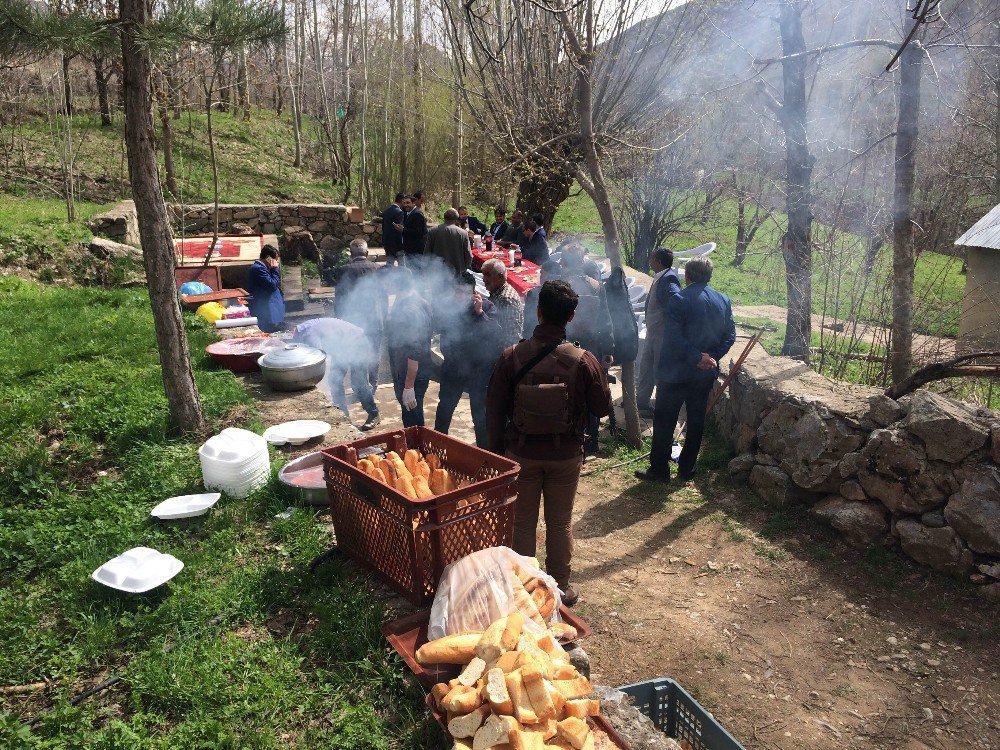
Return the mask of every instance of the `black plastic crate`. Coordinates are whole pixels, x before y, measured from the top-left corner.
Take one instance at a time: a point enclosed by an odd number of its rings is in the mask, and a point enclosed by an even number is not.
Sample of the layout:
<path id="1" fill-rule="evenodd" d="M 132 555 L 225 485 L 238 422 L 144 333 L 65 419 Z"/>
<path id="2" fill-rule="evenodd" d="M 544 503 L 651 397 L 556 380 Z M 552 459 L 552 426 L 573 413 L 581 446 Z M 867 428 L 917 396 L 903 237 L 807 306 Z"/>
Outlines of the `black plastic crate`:
<path id="1" fill-rule="evenodd" d="M 728 732 L 685 690 L 671 678 L 657 678 L 617 688 L 634 699 L 635 707 L 651 719 L 656 727 L 672 738 L 689 742 L 694 750 L 746 750 L 743 746 Z"/>

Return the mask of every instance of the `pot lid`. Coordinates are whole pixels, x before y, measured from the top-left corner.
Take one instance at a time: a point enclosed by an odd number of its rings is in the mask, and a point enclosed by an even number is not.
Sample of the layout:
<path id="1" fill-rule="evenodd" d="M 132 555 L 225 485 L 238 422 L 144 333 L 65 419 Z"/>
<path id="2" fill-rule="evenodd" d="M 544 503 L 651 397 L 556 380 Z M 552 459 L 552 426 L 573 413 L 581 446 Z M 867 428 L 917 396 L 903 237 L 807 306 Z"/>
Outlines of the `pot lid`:
<path id="1" fill-rule="evenodd" d="M 280 347 L 275 347 L 266 352 L 258 361 L 261 366 L 277 369 L 294 369 L 317 364 L 325 360 L 325 353 L 318 349 L 302 344 L 291 343 Z"/>

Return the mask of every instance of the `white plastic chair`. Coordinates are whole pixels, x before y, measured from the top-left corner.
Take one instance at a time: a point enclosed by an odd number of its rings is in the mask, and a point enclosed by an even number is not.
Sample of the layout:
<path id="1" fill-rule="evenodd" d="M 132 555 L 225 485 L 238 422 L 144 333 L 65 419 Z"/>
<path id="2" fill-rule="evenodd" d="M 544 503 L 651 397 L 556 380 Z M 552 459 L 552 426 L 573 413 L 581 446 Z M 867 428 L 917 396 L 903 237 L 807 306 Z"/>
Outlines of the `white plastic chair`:
<path id="1" fill-rule="evenodd" d="M 716 250 L 717 245 L 713 242 L 708 242 L 686 251 L 682 251 L 674 254 L 674 267 L 677 271 L 679 279 L 683 280 L 685 276 L 684 265 L 693 258 L 698 257 L 706 257 Z"/>
<path id="2" fill-rule="evenodd" d="M 633 285 L 628 287 L 628 291 L 630 302 L 634 305 L 644 301 L 646 297 L 646 290 L 642 287 L 638 285 Z"/>

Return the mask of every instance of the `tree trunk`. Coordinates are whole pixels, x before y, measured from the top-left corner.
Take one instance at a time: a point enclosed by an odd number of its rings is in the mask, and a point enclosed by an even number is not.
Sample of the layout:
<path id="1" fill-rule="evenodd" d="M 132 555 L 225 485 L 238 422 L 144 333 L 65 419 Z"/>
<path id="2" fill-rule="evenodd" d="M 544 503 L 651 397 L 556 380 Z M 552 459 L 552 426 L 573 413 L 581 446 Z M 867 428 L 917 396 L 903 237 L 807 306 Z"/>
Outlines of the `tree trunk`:
<path id="1" fill-rule="evenodd" d="M 900 69 L 897 129 L 895 148 L 895 179 L 893 201 L 893 311 L 891 329 L 890 365 L 892 382 L 898 384 L 909 376 L 912 368 L 913 294 L 915 263 L 915 251 L 911 216 L 915 173 L 923 50 L 918 40 L 919 32 L 899 57 Z"/>
<path id="2" fill-rule="evenodd" d="M 411 130 L 408 106 L 408 98 L 412 95 L 411 91 L 412 87 L 406 84 L 405 77 L 401 77 L 400 93 L 397 99 L 396 115 L 399 132 L 398 140 L 399 146 L 399 187 L 405 192 L 412 192 L 409 184 L 411 177 L 409 144 L 411 139 L 410 134 Z M 395 7 L 394 47 L 401 63 L 405 63 L 404 8 L 404 0 L 396 0 Z"/>
<path id="3" fill-rule="evenodd" d="M 108 89 L 108 84 L 109 74 L 105 67 L 105 61 L 103 57 L 97 56 L 94 60 L 95 83 L 98 97 L 99 109 L 102 127 L 112 126 L 112 122 Z"/>
<path id="4" fill-rule="evenodd" d="M 74 112 L 73 99 L 70 77 L 70 67 L 72 56 L 64 53 L 61 60 L 64 95 L 64 104 L 63 113 L 67 116 L 72 116 Z"/>
<path id="5" fill-rule="evenodd" d="M 185 331 L 174 280 L 175 261 L 171 230 L 159 182 L 156 156 L 153 144 L 154 132 L 152 116 L 151 66 L 148 54 L 137 43 L 137 32 L 152 16 L 152 0 L 120 0 L 120 19 L 122 24 L 123 80 L 125 112 L 125 137 L 132 194 L 136 207 L 145 268 L 170 424 L 182 433 L 201 432 L 204 425 L 197 387 L 194 379 Z"/>
<path id="6" fill-rule="evenodd" d="M 605 243 L 605 251 L 613 268 L 622 268 L 618 225 L 610 199 L 597 148 L 593 120 L 593 73 L 595 50 L 594 0 L 587 0 L 585 8 L 585 26 L 586 38 L 582 44 L 576 36 L 565 15 L 558 15 L 560 23 L 570 40 L 570 47 L 575 48 L 577 76 L 576 102 L 586 173 L 579 169 L 577 177 L 594 202 L 601 220 Z M 621 364 L 622 372 L 623 407 L 626 425 L 627 441 L 635 448 L 642 448 L 642 438 L 636 399 L 635 361 Z"/>
<path id="7" fill-rule="evenodd" d="M 249 122 L 251 117 L 250 108 L 250 99 L 248 75 L 248 65 L 247 56 L 245 48 L 241 47 L 237 49 L 236 58 L 237 109 L 241 111 L 242 118 L 245 122 Z"/>
<path id="8" fill-rule="evenodd" d="M 735 254 L 732 266 L 739 267 L 744 263 L 746 258 L 747 242 L 746 237 L 747 233 L 746 218 L 746 196 L 740 193 L 737 198 L 737 222 L 736 233 Z"/>
<path id="9" fill-rule="evenodd" d="M 157 109 L 161 125 L 161 149 L 163 153 L 166 189 L 171 198 L 176 198 L 178 194 L 173 157 L 172 124 L 166 100 L 160 99 L 157 102 Z"/>
<path id="10" fill-rule="evenodd" d="M 294 144 L 294 156 L 293 167 L 297 168 L 301 167 L 301 135 L 300 130 L 299 103 L 295 85 L 291 75 L 290 66 L 287 51 L 282 55 L 286 80 L 288 86 L 292 117 Z M 298 50 L 297 34 L 293 33 L 293 51 Z M 285 1 L 282 0 L 282 17 L 285 17 Z M 298 4 L 296 1 L 295 10 L 295 15 L 298 16 Z M 293 28 L 298 29 L 297 22 Z"/>
<path id="11" fill-rule="evenodd" d="M 426 168 L 424 159 L 426 143 L 426 127 L 423 108 L 423 63 L 422 59 L 423 49 L 422 0 L 414 0 L 413 5 L 414 12 L 413 31 L 414 53 L 412 102 L 414 121 L 414 138 L 413 179 L 421 183 L 426 179 Z"/>
<path id="12" fill-rule="evenodd" d="M 811 230 L 811 182 L 814 160 L 809 151 L 806 128 L 807 106 L 805 79 L 807 60 L 802 24 L 802 6 L 798 0 L 782 0 L 779 12 L 779 24 L 783 56 L 800 55 L 782 61 L 783 101 L 779 110 L 779 117 L 785 134 L 786 150 L 786 209 L 788 217 L 788 228 L 781 244 L 785 260 L 788 309 L 786 321 L 786 333 L 782 349 L 782 355 L 808 361 L 811 335 L 811 287 L 812 265 Z"/>
<path id="13" fill-rule="evenodd" d="M 539 162 L 537 171 L 531 176 L 525 177 L 519 183 L 515 207 L 525 213 L 527 217 L 534 213 L 543 213 L 546 231 L 550 230 L 554 215 L 559 206 L 568 198 L 574 175 L 561 167 L 551 166 L 544 166 Z"/>

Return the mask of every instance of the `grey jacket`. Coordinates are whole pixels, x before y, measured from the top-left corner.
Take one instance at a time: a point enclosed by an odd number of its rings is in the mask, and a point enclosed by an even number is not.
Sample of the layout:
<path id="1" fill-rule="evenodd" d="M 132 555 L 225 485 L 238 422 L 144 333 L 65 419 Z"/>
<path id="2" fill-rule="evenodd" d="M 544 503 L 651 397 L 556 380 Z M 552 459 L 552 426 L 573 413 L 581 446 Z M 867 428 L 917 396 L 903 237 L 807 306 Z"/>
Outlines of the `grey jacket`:
<path id="1" fill-rule="evenodd" d="M 426 242 L 426 254 L 439 257 L 459 275 L 469 269 L 472 260 L 470 239 L 466 230 L 454 225 L 441 223 L 428 232 Z"/>

